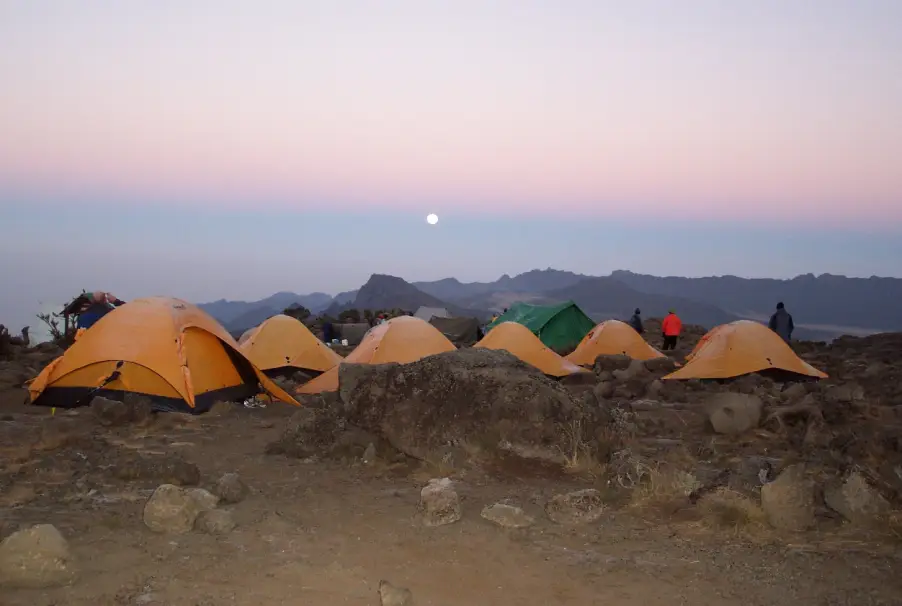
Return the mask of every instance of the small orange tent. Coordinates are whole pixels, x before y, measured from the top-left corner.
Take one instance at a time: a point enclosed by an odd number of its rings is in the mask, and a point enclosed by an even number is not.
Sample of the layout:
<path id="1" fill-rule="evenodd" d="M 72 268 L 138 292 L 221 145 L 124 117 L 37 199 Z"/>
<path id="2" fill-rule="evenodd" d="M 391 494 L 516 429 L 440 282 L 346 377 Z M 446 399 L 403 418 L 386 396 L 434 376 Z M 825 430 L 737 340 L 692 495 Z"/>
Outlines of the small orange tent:
<path id="1" fill-rule="evenodd" d="M 81 335 L 65 353 L 50 363 L 28 386 L 32 404 L 62 407 L 88 404 L 92 395 L 116 396 L 128 392 L 150 396 L 158 408 L 202 412 L 218 400 L 233 400 L 251 397 L 263 390 L 279 400 L 296 405 L 296 401 L 271 381 L 240 352 L 238 344 L 214 319 L 195 306 L 178 299 L 161 297 L 133 300 L 111 311 Z"/>
<path id="2" fill-rule="evenodd" d="M 638 332 L 624 322 L 617 320 L 608 320 L 597 325 L 584 337 L 575 350 L 565 358 L 570 361 L 581 366 L 588 366 L 594 364 L 596 358 L 600 355 L 613 355 L 624 354 L 633 359 L 642 361 L 666 356 L 647 343 Z"/>
<path id="3" fill-rule="evenodd" d="M 716 327 L 706 334 L 687 357 L 685 365 L 680 369 L 662 378 L 666 380 L 683 379 L 717 379 L 730 378 L 765 370 L 778 370 L 818 378 L 827 378 L 826 374 L 818 370 L 797 356 L 793 350 L 778 335 L 762 324 L 747 320 L 741 320 Z"/>
<path id="4" fill-rule="evenodd" d="M 288 369 L 298 369 L 325 372 L 340 363 L 342 358 L 314 335 L 300 320 L 283 314 L 279 314 L 268 319 L 250 332 L 243 334 L 239 342 L 241 351 L 259 368 L 268 373 L 282 371 Z"/>
<path id="5" fill-rule="evenodd" d="M 399 316 L 370 329 L 363 338 L 360 344 L 344 359 L 342 363 L 371 364 L 400 363 L 410 363 L 431 355 L 457 349 L 440 331 L 426 321 L 410 316 Z M 301 394 L 312 394 L 338 390 L 339 366 L 335 367 L 299 387 L 295 392 Z"/>
<path id="6" fill-rule="evenodd" d="M 587 371 L 562 357 L 544 345 L 541 340 L 524 325 L 509 321 L 497 325 L 481 340 L 474 347 L 479 347 L 496 350 L 505 350 L 548 375 L 559 377 Z"/>

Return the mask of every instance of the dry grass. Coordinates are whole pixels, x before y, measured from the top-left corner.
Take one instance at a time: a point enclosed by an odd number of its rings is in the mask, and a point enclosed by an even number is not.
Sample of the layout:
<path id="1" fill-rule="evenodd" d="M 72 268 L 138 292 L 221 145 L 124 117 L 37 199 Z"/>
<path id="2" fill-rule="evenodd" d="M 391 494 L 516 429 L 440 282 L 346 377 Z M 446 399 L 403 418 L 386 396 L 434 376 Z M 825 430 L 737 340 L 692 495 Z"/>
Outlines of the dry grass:
<path id="1" fill-rule="evenodd" d="M 659 465 L 642 470 L 640 462 L 637 467 L 637 475 L 643 479 L 633 492 L 631 500 L 631 507 L 638 509 L 656 509 L 674 507 L 678 507 L 688 502 L 689 495 L 700 487 L 698 479 L 692 474 L 682 470 L 663 465 Z"/>
<path id="2" fill-rule="evenodd" d="M 763 531 L 768 529 L 765 513 L 759 504 L 747 497 L 735 491 L 725 488 L 720 488 L 701 497 L 697 505 L 705 521 L 717 528 L 727 528 L 740 532 Z"/>
<path id="3" fill-rule="evenodd" d="M 566 472 L 579 475 L 586 475 L 596 479 L 605 472 L 605 466 L 598 461 L 593 450 L 587 442 L 581 419 L 574 419 L 562 427 L 562 447 L 558 448 L 565 461 L 564 468 Z"/>

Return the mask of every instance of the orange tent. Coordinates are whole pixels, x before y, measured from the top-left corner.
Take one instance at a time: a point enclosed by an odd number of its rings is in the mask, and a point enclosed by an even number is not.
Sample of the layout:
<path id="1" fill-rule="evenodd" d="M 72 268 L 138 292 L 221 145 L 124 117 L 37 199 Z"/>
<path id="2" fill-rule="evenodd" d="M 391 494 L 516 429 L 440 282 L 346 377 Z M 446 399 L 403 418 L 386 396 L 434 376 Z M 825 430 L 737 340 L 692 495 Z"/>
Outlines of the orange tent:
<path id="1" fill-rule="evenodd" d="M 577 365 L 586 366 L 593 365 L 598 355 L 613 355 L 624 354 L 635 360 L 647 360 L 666 356 L 662 353 L 647 343 L 638 332 L 626 323 L 616 320 L 608 320 L 597 325 L 585 336 L 574 351 L 565 358 Z"/>
<path id="2" fill-rule="evenodd" d="M 317 338 L 313 334 L 301 321 L 289 316 L 281 314 L 268 319 L 248 333 L 243 334 L 239 342 L 241 351 L 261 370 L 269 372 L 290 369 L 299 369 L 325 372 L 340 363 L 342 358 L 324 343 Z"/>
<path id="3" fill-rule="evenodd" d="M 367 332 L 360 344 L 344 359 L 342 363 L 370 364 L 399 363 L 403 364 L 413 362 L 427 356 L 457 349 L 440 331 L 426 321 L 410 316 L 399 316 L 372 328 Z M 335 367 L 299 387 L 295 392 L 302 394 L 314 394 L 338 389 L 338 376 L 339 366 Z"/>
<path id="4" fill-rule="evenodd" d="M 509 321 L 497 325 L 481 340 L 473 347 L 479 347 L 496 350 L 505 350 L 548 375 L 559 377 L 587 371 L 562 357 L 544 345 L 541 340 L 524 325 Z"/>
<path id="5" fill-rule="evenodd" d="M 89 329 L 61 356 L 50 363 L 28 386 L 32 404 L 65 407 L 89 403 L 93 395 L 116 396 L 128 392 L 150 396 L 159 408 L 203 412 L 216 401 L 244 399 L 260 393 L 260 386 L 274 398 L 296 405 L 296 401 L 271 381 L 242 354 L 237 343 L 214 319 L 195 306 L 178 299 L 155 297 L 135 300 L 111 311 Z"/>
<path id="6" fill-rule="evenodd" d="M 797 356 L 793 350 L 778 335 L 762 324 L 747 320 L 740 320 L 714 328 L 703 337 L 686 359 L 686 364 L 680 369 L 662 378 L 666 379 L 716 379 L 729 378 L 770 369 L 784 371 L 817 378 L 827 378 L 826 374 L 818 370 Z"/>

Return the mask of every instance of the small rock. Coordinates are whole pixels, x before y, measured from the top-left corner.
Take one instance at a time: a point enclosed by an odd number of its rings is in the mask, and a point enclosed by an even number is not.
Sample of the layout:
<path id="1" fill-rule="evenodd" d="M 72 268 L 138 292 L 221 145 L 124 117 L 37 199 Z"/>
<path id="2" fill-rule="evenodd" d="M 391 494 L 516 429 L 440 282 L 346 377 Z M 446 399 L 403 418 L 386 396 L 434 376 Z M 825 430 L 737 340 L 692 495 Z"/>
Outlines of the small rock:
<path id="1" fill-rule="evenodd" d="M 204 489 L 200 488 L 191 488 L 186 491 L 186 493 L 190 498 L 194 500 L 197 505 L 199 511 L 205 511 L 215 509 L 219 503 L 220 499 L 221 498 Z"/>
<path id="2" fill-rule="evenodd" d="M 298 383 L 291 378 L 285 377 L 277 377 L 272 381 L 284 390 L 290 393 L 293 392 L 298 385 Z"/>
<path id="3" fill-rule="evenodd" d="M 807 530 L 815 524 L 814 491 L 814 482 L 806 476 L 804 464 L 796 464 L 788 467 L 772 482 L 761 487 L 761 503 L 770 524 L 776 529 L 790 531 L 800 531 Z"/>
<path id="4" fill-rule="evenodd" d="M 176 455 L 154 456 L 145 456 L 135 455 L 120 458 L 114 461 L 111 472 L 117 478 L 124 481 L 147 480 L 183 486 L 190 486 L 197 485 L 200 480 L 200 470 L 196 465 L 187 461 Z"/>
<path id="5" fill-rule="evenodd" d="M 760 487 L 774 479 L 773 466 L 772 462 L 764 457 L 752 455 L 742 457 L 734 461 L 729 470 L 727 487 L 732 490 L 749 497 L 757 499 L 760 495 Z"/>
<path id="6" fill-rule="evenodd" d="M 376 457 L 376 449 L 374 443 L 370 442 L 366 448 L 361 458 L 364 464 L 368 465 L 372 465 L 375 461 Z"/>
<path id="7" fill-rule="evenodd" d="M 145 505 L 143 519 L 146 526 L 154 532 L 174 534 L 186 533 L 192 529 L 201 509 L 197 500 L 191 497 L 187 491 L 177 486 L 165 484 L 158 487 Z"/>
<path id="8" fill-rule="evenodd" d="M 613 395 L 615 390 L 613 382 L 608 381 L 604 381 L 595 386 L 593 390 L 595 396 L 600 400 L 610 399 Z"/>
<path id="9" fill-rule="evenodd" d="M 25 484 L 15 484 L 0 493 L 0 507 L 17 507 L 28 503 L 37 498 L 37 493 L 32 486 Z"/>
<path id="10" fill-rule="evenodd" d="M 824 498 L 828 507 L 840 514 L 846 519 L 854 523 L 866 523 L 883 514 L 888 513 L 891 508 L 889 501 L 873 488 L 859 472 L 854 472 L 844 479 L 829 483 L 824 490 Z"/>
<path id="11" fill-rule="evenodd" d="M 523 528 L 528 527 L 534 524 L 535 520 L 530 516 L 521 508 L 501 503 L 497 503 L 483 509 L 481 513 L 481 517 L 500 526 L 508 528 Z"/>
<path id="12" fill-rule="evenodd" d="M 630 357 L 624 354 L 617 354 L 613 355 L 601 355 L 597 356 L 594 365 L 594 369 L 596 374 L 618 370 L 623 370 L 629 367 L 632 360 Z"/>
<path id="13" fill-rule="evenodd" d="M 862 401 L 866 398 L 863 388 L 859 385 L 851 382 L 847 384 L 836 385 L 827 389 L 825 393 L 825 399 L 831 403 L 850 403 Z"/>
<path id="14" fill-rule="evenodd" d="M 153 404 L 151 399 L 147 396 L 140 394 L 128 392 L 124 397 L 123 400 L 126 405 L 131 408 L 132 417 L 131 422 L 138 424 L 143 424 L 151 420 L 153 416 Z"/>
<path id="15" fill-rule="evenodd" d="M 5 389 L 19 387 L 28 379 L 26 375 L 22 370 L 9 369 L 0 370 L 0 388 Z"/>
<path id="16" fill-rule="evenodd" d="M 546 515 L 553 521 L 560 524 L 574 524 L 594 522 L 601 518 L 605 510 L 605 506 L 600 493 L 594 489 L 587 489 L 554 496 L 545 506 Z"/>
<path id="17" fill-rule="evenodd" d="M 656 379 L 650 383 L 646 391 L 646 395 L 653 398 L 659 396 L 664 388 L 664 383 L 660 380 Z"/>
<path id="18" fill-rule="evenodd" d="M 809 392 L 806 383 L 795 382 L 784 387 L 781 392 L 781 397 L 787 400 L 794 400 L 802 397 Z"/>
<path id="19" fill-rule="evenodd" d="M 109 427 L 146 422 L 152 414 L 152 407 L 149 399 L 135 394 L 128 394 L 126 401 L 113 400 L 100 396 L 95 397 L 91 402 L 91 410 L 100 425 Z"/>
<path id="20" fill-rule="evenodd" d="M 30 588 L 44 588 L 62 586 L 71 583 L 77 576 L 67 542 L 55 527 L 49 524 L 41 524 L 14 533 L 0 543 L 0 583 L 11 587 Z"/>
<path id="21" fill-rule="evenodd" d="M 660 357 L 647 360 L 644 363 L 646 368 L 651 372 L 657 374 L 668 373 L 672 372 L 677 368 L 675 360 L 669 357 Z"/>
<path id="22" fill-rule="evenodd" d="M 613 373 L 615 379 L 619 381 L 624 381 L 643 376 L 649 374 L 649 371 L 643 361 L 639 360 L 631 360 L 627 368 L 622 370 L 614 370 Z"/>
<path id="23" fill-rule="evenodd" d="M 730 435 L 738 435 L 758 426 L 760 422 L 763 408 L 762 400 L 756 396 L 729 392 L 713 395 L 707 403 L 709 421 L 715 432 Z"/>
<path id="24" fill-rule="evenodd" d="M 248 487 L 236 473 L 227 473 L 222 476 L 217 484 L 216 492 L 224 503 L 234 504 L 243 501 L 248 495 L 250 491 Z"/>
<path id="25" fill-rule="evenodd" d="M 381 606 L 412 606 L 413 602 L 412 594 L 410 590 L 406 588 L 394 587 L 389 581 L 381 580 L 379 586 L 380 602 Z"/>
<path id="26" fill-rule="evenodd" d="M 461 509 L 459 497 L 452 485 L 452 481 L 448 478 L 430 480 L 428 485 L 421 490 L 419 509 L 425 526 L 434 527 L 453 523 L 461 519 Z"/>
<path id="27" fill-rule="evenodd" d="M 195 521 L 195 527 L 198 531 L 213 535 L 222 535 L 230 532 L 237 526 L 230 512 L 225 510 L 211 509 L 199 513 Z"/>
<path id="28" fill-rule="evenodd" d="M 600 382 L 611 382 L 614 380 L 614 376 L 612 372 L 607 370 L 597 373 L 597 380 Z"/>
<path id="29" fill-rule="evenodd" d="M 234 413 L 237 405 L 234 403 L 226 401 L 215 401 L 206 413 L 207 416 L 216 417 L 228 416 Z"/>

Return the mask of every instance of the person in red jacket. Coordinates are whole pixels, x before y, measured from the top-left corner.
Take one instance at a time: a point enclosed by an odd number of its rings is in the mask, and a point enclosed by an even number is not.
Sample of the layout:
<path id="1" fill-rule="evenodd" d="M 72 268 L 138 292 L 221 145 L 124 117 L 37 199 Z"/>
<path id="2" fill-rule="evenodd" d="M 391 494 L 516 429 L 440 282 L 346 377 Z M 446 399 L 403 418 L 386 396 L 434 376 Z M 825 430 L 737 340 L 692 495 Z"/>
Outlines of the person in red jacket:
<path id="1" fill-rule="evenodd" d="M 663 344 L 663 350 L 674 350 L 676 346 L 679 337 L 681 333 L 682 325 L 681 321 L 673 309 L 670 309 L 667 315 L 662 322 Z"/>

